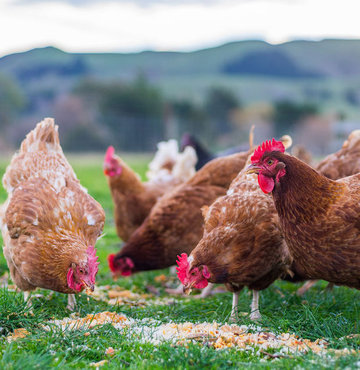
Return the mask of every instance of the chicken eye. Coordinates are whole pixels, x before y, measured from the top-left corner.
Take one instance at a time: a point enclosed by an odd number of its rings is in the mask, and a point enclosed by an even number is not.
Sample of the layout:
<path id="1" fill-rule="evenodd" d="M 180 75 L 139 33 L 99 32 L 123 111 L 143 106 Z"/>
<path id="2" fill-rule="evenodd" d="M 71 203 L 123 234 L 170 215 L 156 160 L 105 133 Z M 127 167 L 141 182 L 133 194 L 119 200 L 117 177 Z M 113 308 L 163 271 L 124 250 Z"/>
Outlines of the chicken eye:
<path id="1" fill-rule="evenodd" d="M 84 270 L 80 268 L 79 271 L 81 274 L 84 274 Z"/>
<path id="2" fill-rule="evenodd" d="M 270 158 L 267 162 L 268 165 L 272 165 L 274 162 L 275 161 L 271 159 Z"/>

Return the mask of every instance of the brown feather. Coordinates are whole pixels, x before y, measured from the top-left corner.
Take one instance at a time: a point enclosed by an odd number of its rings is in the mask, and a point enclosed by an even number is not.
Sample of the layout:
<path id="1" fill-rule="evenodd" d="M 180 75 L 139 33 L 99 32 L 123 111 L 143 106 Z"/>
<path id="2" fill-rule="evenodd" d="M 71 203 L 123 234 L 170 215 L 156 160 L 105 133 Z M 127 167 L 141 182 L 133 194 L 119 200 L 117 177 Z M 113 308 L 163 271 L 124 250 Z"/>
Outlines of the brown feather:
<path id="1" fill-rule="evenodd" d="M 3 183 L 9 194 L 7 202 L 3 205 L 1 217 L 2 231 L 4 242 L 4 252 L 13 281 L 21 290 L 30 290 L 39 287 L 66 293 L 75 293 L 72 289 L 68 288 L 66 277 L 71 263 L 87 262 L 86 250 L 90 245 L 94 246 L 104 226 L 105 216 L 102 207 L 82 188 L 71 167 L 62 153 L 57 134 L 57 127 L 51 119 L 47 119 L 42 122 L 29 134 L 22 144 L 19 154 L 15 154 L 3 178 Z"/>
<path id="2" fill-rule="evenodd" d="M 216 159 L 208 163 L 189 180 L 163 196 L 155 205 L 143 223 L 135 232 L 116 257 L 130 257 L 135 264 L 135 271 L 163 268 L 175 264 L 177 255 L 183 252 L 190 253 L 201 237 L 203 230 L 203 220 L 201 208 L 210 204 L 218 197 L 224 195 L 231 182 L 244 166 L 248 153 L 239 153 L 230 156 Z"/>
<path id="3" fill-rule="evenodd" d="M 163 181 L 142 183 L 139 176 L 120 158 L 116 157 L 122 168 L 122 172 L 120 176 L 108 177 L 107 178 L 114 205 L 114 216 L 117 233 L 122 240 L 127 241 L 134 232 L 142 223 L 147 216 L 158 199 L 165 193 L 179 184 L 179 180 L 175 178 L 169 181 Z"/>
<path id="4" fill-rule="evenodd" d="M 255 175 L 247 175 L 243 169 L 232 183 L 226 195 L 219 198 L 211 205 L 205 219 L 205 230 L 202 238 L 189 257 L 190 262 L 190 268 L 206 265 L 210 273 L 210 283 L 225 283 L 228 290 L 235 292 L 240 290 L 245 286 L 257 290 L 264 289 L 287 271 L 291 261 L 284 241 L 278 226 L 278 218 L 271 197 L 263 193 L 259 188 Z"/>
<path id="5" fill-rule="evenodd" d="M 273 196 L 276 208 L 279 215 L 281 228 L 298 272 L 301 276 L 311 279 L 323 279 L 341 285 L 360 288 L 360 227 L 359 223 L 360 205 L 360 174 L 355 175 L 334 181 L 323 176 L 302 162 L 293 157 L 274 152 L 267 155 L 279 160 L 286 165 L 286 175 L 282 177 L 273 192 Z"/>
<path id="6" fill-rule="evenodd" d="M 358 173 L 360 170 L 360 130 L 355 130 L 350 134 L 348 138 L 344 143 L 341 149 L 334 153 L 329 155 L 320 162 L 316 168 L 318 172 L 331 179 L 335 180 Z"/>

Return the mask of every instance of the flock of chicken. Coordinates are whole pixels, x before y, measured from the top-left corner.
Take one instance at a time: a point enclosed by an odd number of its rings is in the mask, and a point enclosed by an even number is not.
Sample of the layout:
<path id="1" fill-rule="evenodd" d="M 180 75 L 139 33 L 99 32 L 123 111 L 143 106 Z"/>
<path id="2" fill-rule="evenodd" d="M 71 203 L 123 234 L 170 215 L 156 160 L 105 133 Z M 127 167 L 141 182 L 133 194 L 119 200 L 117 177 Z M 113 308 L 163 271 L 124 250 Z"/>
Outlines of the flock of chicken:
<path id="1" fill-rule="evenodd" d="M 250 150 L 213 159 L 195 173 L 196 153 L 190 146 L 178 155 L 176 142 L 158 152 L 150 166 L 149 180 L 146 184 L 116 155 L 113 147 L 109 147 L 105 155 L 104 168 L 114 203 L 114 215 L 117 233 L 125 243 L 119 253 L 108 257 L 109 266 L 114 276 L 128 276 L 136 272 L 164 268 L 178 263 L 177 271 L 181 284 L 181 291 L 189 292 L 193 288 L 204 289 L 203 296 L 208 295 L 213 283 L 224 284 L 233 294 L 232 318 L 236 319 L 239 292 L 245 286 L 254 291 L 250 317 L 255 320 L 261 318 L 258 306 L 259 292 L 280 278 L 292 281 L 323 279 L 331 283 L 360 289 L 360 130 L 352 132 L 340 151 L 327 157 L 314 169 L 303 161 L 285 152 L 287 140 L 265 142 L 254 151 L 250 134 Z M 104 210 L 83 188 L 65 157 L 59 143 L 57 128 L 52 119 L 46 118 L 23 141 L 19 152 L 14 155 L 3 177 L 3 184 L 9 196 L 0 211 L 0 219 L 4 244 L 4 252 L 13 282 L 26 293 L 38 287 L 70 294 L 68 308 L 75 309 L 75 293 L 87 289 L 93 290 L 98 266 L 95 247 L 96 240 L 101 236 L 105 220 Z"/>

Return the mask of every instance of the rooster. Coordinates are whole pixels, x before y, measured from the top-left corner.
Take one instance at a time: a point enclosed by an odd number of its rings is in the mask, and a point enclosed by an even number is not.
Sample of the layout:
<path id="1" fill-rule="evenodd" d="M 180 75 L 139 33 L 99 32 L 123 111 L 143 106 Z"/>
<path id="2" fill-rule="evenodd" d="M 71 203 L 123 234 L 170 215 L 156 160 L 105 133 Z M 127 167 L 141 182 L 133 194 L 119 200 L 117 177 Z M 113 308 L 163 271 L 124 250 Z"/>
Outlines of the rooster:
<path id="1" fill-rule="evenodd" d="M 159 151 L 150 165 L 149 176 L 151 180 L 145 183 L 142 182 L 140 178 L 122 159 L 115 155 L 115 150 L 111 145 L 107 150 L 104 162 L 104 173 L 107 178 L 114 204 L 114 215 L 117 234 L 123 241 L 127 241 L 133 233 L 143 222 L 158 199 L 165 193 L 176 186 L 190 178 L 195 172 L 196 155 L 194 150 L 189 147 L 181 154 L 174 153 L 173 144 L 170 147 L 170 153 L 164 153 L 164 150 L 170 146 L 165 143 L 159 143 Z"/>
<path id="2" fill-rule="evenodd" d="M 215 159 L 208 163 L 189 180 L 165 195 L 157 202 L 144 222 L 133 234 L 118 254 L 109 256 L 109 266 L 114 276 L 127 276 L 140 271 L 164 268 L 175 264 L 177 254 L 185 252 L 189 253 L 196 245 L 200 239 L 203 231 L 203 220 L 200 207 L 211 204 L 216 198 L 225 194 L 231 182 L 244 166 L 249 153 L 239 153 L 231 156 Z"/>
<path id="3" fill-rule="evenodd" d="M 251 164 L 246 173 L 257 173 L 259 186 L 263 192 L 271 194 L 279 217 L 280 226 L 293 261 L 293 268 L 297 275 L 305 279 L 323 279 L 338 285 L 343 285 L 360 289 L 360 224 L 359 220 L 360 208 L 360 174 L 343 178 L 335 181 L 327 178 L 306 164 L 292 156 L 285 154 L 283 144 L 274 140 L 262 143 L 251 158 Z"/>
<path id="4" fill-rule="evenodd" d="M 64 155 L 59 142 L 58 129 L 52 118 L 48 118 L 37 124 L 35 129 L 29 133 L 21 145 L 20 151 L 14 155 L 3 177 L 3 185 L 9 197 L 1 209 L 1 226 L 4 243 L 4 254 L 13 280 L 17 287 L 24 292 L 25 297 L 29 297 L 29 292 L 38 287 L 69 294 L 68 308 L 73 310 L 75 305 L 75 293 L 80 292 L 85 288 L 93 290 L 98 267 L 96 252 L 94 246 L 103 229 L 105 218 L 103 208 L 87 192 L 80 184 L 73 170 Z"/>

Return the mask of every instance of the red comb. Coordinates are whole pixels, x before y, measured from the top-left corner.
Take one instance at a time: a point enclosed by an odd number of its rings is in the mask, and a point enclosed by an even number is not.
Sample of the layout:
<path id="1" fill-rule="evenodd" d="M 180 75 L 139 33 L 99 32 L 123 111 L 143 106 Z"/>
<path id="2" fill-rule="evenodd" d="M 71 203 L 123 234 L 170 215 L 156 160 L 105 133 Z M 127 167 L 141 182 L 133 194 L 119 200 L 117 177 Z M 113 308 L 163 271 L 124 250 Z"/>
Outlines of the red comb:
<path id="1" fill-rule="evenodd" d="M 189 266 L 188 257 L 186 253 L 182 253 L 180 256 L 176 256 L 178 257 L 178 260 L 176 261 L 178 265 L 178 267 L 176 267 L 177 273 L 177 275 L 180 281 L 181 281 L 184 285 L 187 272 Z"/>
<path id="2" fill-rule="evenodd" d="M 259 145 L 255 151 L 251 158 L 251 163 L 257 162 L 259 161 L 265 152 L 278 151 L 279 151 L 283 153 L 285 152 L 285 148 L 283 143 L 281 141 L 277 141 L 273 138 L 271 141 L 269 140 L 262 143 L 262 145 Z"/>
<path id="3" fill-rule="evenodd" d="M 110 254 L 108 257 L 108 263 L 111 271 L 114 272 L 116 271 L 114 263 L 115 254 Z"/>
<path id="4" fill-rule="evenodd" d="M 105 157 L 105 162 L 109 162 L 112 159 L 115 152 L 115 150 L 113 146 L 109 146 L 106 152 Z"/>

